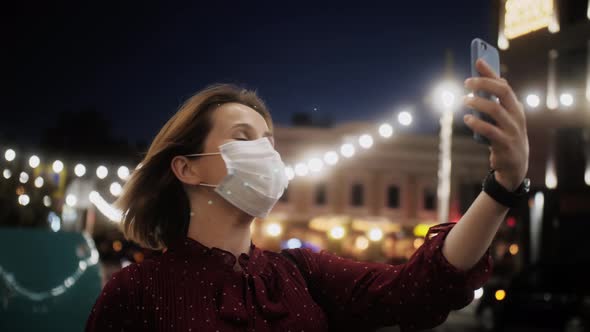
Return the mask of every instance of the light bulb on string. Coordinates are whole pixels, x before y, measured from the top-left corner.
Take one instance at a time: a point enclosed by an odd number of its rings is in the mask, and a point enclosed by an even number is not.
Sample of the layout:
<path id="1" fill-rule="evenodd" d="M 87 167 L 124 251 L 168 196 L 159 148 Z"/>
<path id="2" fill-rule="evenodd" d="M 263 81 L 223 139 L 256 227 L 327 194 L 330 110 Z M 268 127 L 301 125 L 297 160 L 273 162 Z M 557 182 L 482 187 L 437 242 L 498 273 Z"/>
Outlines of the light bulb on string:
<path id="1" fill-rule="evenodd" d="M 74 169 L 74 172 L 77 177 L 81 177 L 85 175 L 86 171 L 86 167 L 82 164 L 80 164 L 80 163 L 76 165 Z"/>
<path id="2" fill-rule="evenodd" d="M 52 164 L 52 168 L 55 173 L 61 173 L 63 171 L 64 167 L 63 161 L 57 160 Z"/>
<path id="3" fill-rule="evenodd" d="M 12 149 L 7 149 L 5 152 L 5 159 L 10 162 L 14 160 L 16 157 L 16 152 Z"/>
<path id="4" fill-rule="evenodd" d="M 23 184 L 25 184 L 27 183 L 29 179 L 29 175 L 25 172 L 21 172 L 19 178 L 19 182 Z"/>
<path id="5" fill-rule="evenodd" d="M 342 145 L 340 151 L 343 156 L 347 158 L 349 158 L 353 156 L 355 152 L 355 149 L 353 145 L 349 143 L 346 143 Z"/>
<path id="6" fill-rule="evenodd" d="M 380 136 L 387 138 L 391 137 L 393 133 L 393 128 L 390 124 L 386 123 L 382 123 L 384 124 L 381 124 L 378 131 L 379 131 Z"/>
<path id="7" fill-rule="evenodd" d="M 35 187 L 40 188 L 42 187 L 44 183 L 44 179 L 40 176 L 36 178 L 34 182 Z"/>
<path id="8" fill-rule="evenodd" d="M 37 168 L 40 164 L 40 158 L 38 156 L 34 155 L 29 158 L 29 166 L 34 169 L 35 168 Z"/>
<path id="9" fill-rule="evenodd" d="M 105 166 L 101 165 L 102 166 L 97 167 L 96 172 L 96 174 L 99 179 L 103 179 L 107 177 L 108 175 L 108 170 Z"/>
<path id="10" fill-rule="evenodd" d="M 118 176 L 120 179 L 125 181 L 129 178 L 130 172 L 127 166 L 121 166 L 117 171 Z"/>

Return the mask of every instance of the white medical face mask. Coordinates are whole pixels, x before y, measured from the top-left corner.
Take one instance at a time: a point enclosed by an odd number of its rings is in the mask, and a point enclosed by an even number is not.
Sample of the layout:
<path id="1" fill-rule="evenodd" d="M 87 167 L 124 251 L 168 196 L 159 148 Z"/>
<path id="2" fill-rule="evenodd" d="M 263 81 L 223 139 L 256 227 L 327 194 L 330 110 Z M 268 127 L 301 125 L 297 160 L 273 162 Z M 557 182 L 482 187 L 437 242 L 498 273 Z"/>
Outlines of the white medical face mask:
<path id="1" fill-rule="evenodd" d="M 233 205 L 252 216 L 263 218 L 267 216 L 270 211 L 283 194 L 288 185 L 289 181 L 285 172 L 285 166 L 279 154 L 274 148 L 268 138 L 264 137 L 253 141 L 234 141 L 221 145 L 218 153 L 205 153 L 184 155 L 188 157 L 200 156 L 221 155 L 227 167 L 227 175 L 219 185 L 199 184 L 204 186 L 213 187 L 218 194 Z"/>

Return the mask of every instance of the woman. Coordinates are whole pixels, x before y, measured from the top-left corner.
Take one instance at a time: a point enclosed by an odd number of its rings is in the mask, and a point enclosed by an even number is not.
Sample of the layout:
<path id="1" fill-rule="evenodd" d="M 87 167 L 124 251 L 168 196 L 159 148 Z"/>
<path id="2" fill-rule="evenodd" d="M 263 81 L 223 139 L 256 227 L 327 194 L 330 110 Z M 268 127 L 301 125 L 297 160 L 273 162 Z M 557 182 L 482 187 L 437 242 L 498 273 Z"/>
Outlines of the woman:
<path id="1" fill-rule="evenodd" d="M 291 249 L 278 253 L 260 250 L 251 242 L 250 225 L 254 217 L 264 218 L 279 198 L 287 184 L 283 163 L 274 148 L 271 117 L 262 101 L 252 92 L 225 85 L 209 87 L 189 99 L 161 130 L 153 142 L 139 170 L 132 175 L 118 204 L 124 212 L 124 229 L 126 236 L 146 247 L 166 250 L 160 257 L 129 266 L 116 273 L 103 289 L 87 322 L 86 331 L 133 330 L 192 331 L 364 331 L 387 325 L 399 325 L 402 331 L 412 331 L 437 326 L 445 320 L 450 310 L 462 308 L 472 301 L 474 289 L 481 287 L 491 273 L 491 259 L 487 248 L 509 209 L 482 191 L 458 224 L 446 223 L 431 228 L 424 243 L 407 263 L 399 265 L 357 262 L 345 259 L 326 252 L 316 253 L 303 249 Z M 499 123 L 497 127 L 468 116 L 465 120 L 468 126 L 491 140 L 491 163 L 497 182 L 508 190 L 515 190 L 523 180 L 528 169 L 528 142 L 523 108 L 506 82 L 495 75 L 483 61 L 476 63 L 484 77 L 466 80 L 466 88 L 487 91 L 499 97 L 500 104 L 476 97 L 464 100 L 467 106 L 491 115 Z"/>

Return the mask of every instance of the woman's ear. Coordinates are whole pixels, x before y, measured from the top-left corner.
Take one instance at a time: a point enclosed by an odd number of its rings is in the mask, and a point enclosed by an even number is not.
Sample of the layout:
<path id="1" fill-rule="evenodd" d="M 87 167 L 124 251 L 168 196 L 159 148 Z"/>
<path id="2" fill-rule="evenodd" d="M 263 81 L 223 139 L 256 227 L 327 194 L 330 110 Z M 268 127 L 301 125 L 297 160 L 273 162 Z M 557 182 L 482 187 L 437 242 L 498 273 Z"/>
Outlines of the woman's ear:
<path id="1" fill-rule="evenodd" d="M 193 165 L 191 160 L 186 157 L 182 156 L 175 156 L 171 162 L 171 168 L 176 177 L 184 184 L 193 185 L 198 185 L 201 181 L 200 176 L 197 169 Z"/>

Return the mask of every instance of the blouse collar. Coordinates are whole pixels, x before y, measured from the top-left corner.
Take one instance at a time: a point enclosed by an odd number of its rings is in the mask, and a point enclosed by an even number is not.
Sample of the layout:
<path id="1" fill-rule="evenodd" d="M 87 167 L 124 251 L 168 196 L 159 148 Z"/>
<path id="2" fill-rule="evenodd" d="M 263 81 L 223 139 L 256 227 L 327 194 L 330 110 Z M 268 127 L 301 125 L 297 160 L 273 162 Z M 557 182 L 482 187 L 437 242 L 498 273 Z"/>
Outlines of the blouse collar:
<path id="1" fill-rule="evenodd" d="M 208 247 L 196 240 L 188 237 L 174 242 L 168 247 L 168 251 L 197 260 L 205 262 L 208 264 L 218 264 L 233 269 L 237 259 L 242 267 L 246 266 L 250 260 L 255 260 L 261 255 L 261 250 L 255 246 L 253 242 L 250 242 L 249 253 L 242 253 L 236 258 L 233 253 L 223 249 L 215 247 Z"/>

